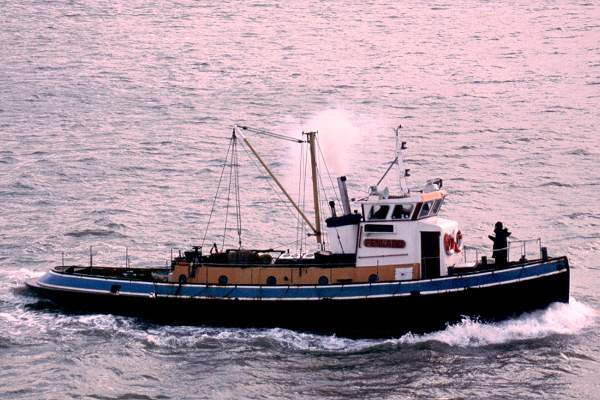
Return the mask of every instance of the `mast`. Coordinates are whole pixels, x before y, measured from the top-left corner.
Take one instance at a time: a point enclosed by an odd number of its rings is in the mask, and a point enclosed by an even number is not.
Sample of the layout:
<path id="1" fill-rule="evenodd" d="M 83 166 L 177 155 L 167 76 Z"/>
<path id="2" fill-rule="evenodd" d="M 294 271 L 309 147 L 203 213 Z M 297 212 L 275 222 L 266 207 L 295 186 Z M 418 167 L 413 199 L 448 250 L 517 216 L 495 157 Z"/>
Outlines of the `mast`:
<path id="1" fill-rule="evenodd" d="M 396 157 L 390 164 L 382 176 L 374 187 L 371 187 L 375 190 L 374 194 L 377 194 L 377 188 L 391 170 L 395 164 L 398 166 L 399 173 L 398 178 L 398 182 L 400 190 L 400 195 L 404 197 L 408 196 L 410 192 L 407 182 L 406 178 L 411 175 L 409 173 L 410 169 L 404 169 L 404 162 L 402 156 L 402 150 L 406 150 L 406 142 L 400 140 L 399 131 L 402 127 L 400 124 L 395 130 L 395 140 L 396 138 L 395 149 Z M 371 194 L 371 188 L 370 191 Z"/>
<path id="2" fill-rule="evenodd" d="M 400 141 L 399 130 L 403 127 L 400 125 L 395 129 L 396 143 L 396 161 L 398 166 L 399 172 L 399 184 L 401 195 L 404 196 L 408 195 L 409 191 L 408 186 L 406 181 L 406 177 L 409 176 L 409 169 L 404 169 L 404 162 L 402 156 L 402 150 L 406 150 L 406 142 Z"/>
<path id="3" fill-rule="evenodd" d="M 316 146 L 315 142 L 317 132 L 313 131 L 314 132 L 306 132 L 310 148 L 311 166 L 312 177 L 313 195 L 314 208 L 315 216 L 315 235 L 318 242 L 321 250 L 323 250 L 323 246 L 321 228 L 320 208 L 318 188 L 317 162 L 316 155 Z"/>

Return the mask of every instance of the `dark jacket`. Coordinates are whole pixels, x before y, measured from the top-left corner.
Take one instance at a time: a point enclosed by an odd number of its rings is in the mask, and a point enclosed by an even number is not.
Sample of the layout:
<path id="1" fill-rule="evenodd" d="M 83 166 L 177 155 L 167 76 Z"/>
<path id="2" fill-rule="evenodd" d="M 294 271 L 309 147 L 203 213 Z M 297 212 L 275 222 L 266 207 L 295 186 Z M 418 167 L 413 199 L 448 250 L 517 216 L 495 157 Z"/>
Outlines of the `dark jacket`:
<path id="1" fill-rule="evenodd" d="M 495 236 L 489 235 L 488 237 L 494 242 L 493 247 L 493 249 L 497 250 L 498 249 L 503 249 L 507 247 L 508 245 L 508 238 L 511 234 L 511 232 L 509 232 L 507 228 L 497 228 L 494 230 Z"/>

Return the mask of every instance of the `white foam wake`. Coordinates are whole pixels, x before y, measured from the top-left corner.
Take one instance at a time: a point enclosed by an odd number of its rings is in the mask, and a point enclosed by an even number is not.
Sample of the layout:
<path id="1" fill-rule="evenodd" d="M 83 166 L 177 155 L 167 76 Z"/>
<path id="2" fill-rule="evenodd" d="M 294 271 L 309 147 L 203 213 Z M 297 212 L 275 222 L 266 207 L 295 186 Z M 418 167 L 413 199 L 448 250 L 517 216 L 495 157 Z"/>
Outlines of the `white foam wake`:
<path id="1" fill-rule="evenodd" d="M 473 347 L 508 343 L 518 341 L 539 339 L 554 335 L 575 335 L 592 326 L 598 313 L 591 307 L 572 298 L 569 304 L 556 303 L 543 310 L 525 314 L 519 317 L 496 323 L 483 323 L 466 318 L 462 322 L 452 325 L 441 331 L 419 335 L 409 333 L 399 338 L 383 340 L 359 340 L 297 332 L 285 329 L 241 329 L 194 326 L 175 326 L 145 325 L 132 318 L 96 314 L 86 315 L 69 315 L 28 310 L 18 307 L 10 311 L 0 312 L 0 331 L 3 336 L 23 340 L 32 334 L 40 339 L 49 336 L 75 337 L 92 334 L 127 337 L 155 348 L 201 348 L 215 346 L 277 347 L 299 351 L 349 353 L 390 348 L 399 348 L 421 343 L 436 342 L 459 347 Z"/>
<path id="2" fill-rule="evenodd" d="M 414 343 L 428 341 L 437 341 L 453 346 L 479 346 L 501 344 L 516 341 L 542 338 L 553 335 L 570 335 L 577 334 L 594 323 L 597 313 L 592 307 L 571 298 L 569 303 L 553 303 L 547 309 L 525 314 L 519 317 L 496 323 L 483 323 L 466 318 L 460 323 L 449 326 L 444 330 L 422 335 L 416 335 L 408 334 L 394 341 L 400 344 Z"/>
<path id="3" fill-rule="evenodd" d="M 334 352 L 359 352 L 381 347 L 399 347 L 428 342 L 438 342 L 457 347 L 473 347 L 508 343 L 516 341 L 539 339 L 554 335 L 574 335 L 593 325 L 597 314 L 593 308 L 572 298 L 569 304 L 559 303 L 553 304 L 546 309 L 526 314 L 519 317 L 496 323 L 483 323 L 468 318 L 441 331 L 419 335 L 409 333 L 399 338 L 383 340 L 359 340 L 297 332 L 285 329 L 228 329 L 189 327 L 162 327 L 145 331 L 138 336 L 154 346 L 199 347 L 212 341 L 224 341 L 259 346 L 263 343 L 303 351 Z"/>

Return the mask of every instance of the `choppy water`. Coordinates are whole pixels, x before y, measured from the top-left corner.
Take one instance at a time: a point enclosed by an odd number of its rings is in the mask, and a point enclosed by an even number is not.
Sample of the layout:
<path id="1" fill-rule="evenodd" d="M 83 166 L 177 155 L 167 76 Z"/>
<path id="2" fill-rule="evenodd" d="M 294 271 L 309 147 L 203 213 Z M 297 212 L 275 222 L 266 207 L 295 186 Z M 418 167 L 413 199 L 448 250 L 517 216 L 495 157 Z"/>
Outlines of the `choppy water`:
<path id="1" fill-rule="evenodd" d="M 67 2 L 35 1 L 0 3 L 0 398 L 157 398 L 600 398 L 598 321 L 600 140 L 598 136 L 600 88 L 600 6 L 595 2 L 574 1 L 510 2 L 499 1 L 415 2 L 201 2 L 110 2 L 86 0 Z M 413 186 L 433 176 L 443 177 L 450 195 L 443 214 L 460 221 L 468 243 L 488 246 L 486 237 L 496 219 L 506 222 L 516 238 L 542 237 L 552 254 L 568 254 L 572 265 L 572 302 L 494 325 L 468 321 L 431 334 L 375 341 L 318 336 L 277 329 L 255 330 L 155 326 L 135 319 L 102 315 L 63 315 L 23 291 L 23 282 L 60 262 L 63 250 L 67 262 L 85 262 L 89 244 L 94 245 L 96 263 L 123 263 L 127 246 L 134 266 L 164 264 L 171 247 L 185 247 L 201 239 L 231 125 L 238 122 L 295 135 L 302 129 L 318 129 L 331 170 L 349 175 L 351 196 L 360 196 L 377 180 L 392 156 L 394 126 L 403 123 Z M 286 247 L 296 239 L 286 211 L 269 212 L 273 205 L 264 202 L 268 184 L 245 158 L 242 197 L 248 207 L 244 219 L 244 237 L 249 246 L 271 239 Z M 291 187 L 298 154 L 278 143 L 257 139 L 257 145 Z"/>

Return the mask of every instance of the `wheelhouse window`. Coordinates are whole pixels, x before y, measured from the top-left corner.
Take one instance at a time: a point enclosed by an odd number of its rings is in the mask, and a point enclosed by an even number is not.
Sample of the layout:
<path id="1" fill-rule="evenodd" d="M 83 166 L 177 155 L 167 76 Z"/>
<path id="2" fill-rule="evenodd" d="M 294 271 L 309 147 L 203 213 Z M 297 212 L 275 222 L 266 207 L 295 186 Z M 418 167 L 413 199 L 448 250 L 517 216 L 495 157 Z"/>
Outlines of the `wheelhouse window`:
<path id="1" fill-rule="evenodd" d="M 441 206 L 443 203 L 444 199 L 442 198 L 440 199 L 427 201 L 427 202 L 417 204 L 418 216 L 414 219 L 420 219 L 429 217 L 437 215 L 440 210 Z"/>
<path id="2" fill-rule="evenodd" d="M 418 218 L 421 219 L 421 218 L 425 218 L 429 216 L 432 210 L 434 201 L 432 200 L 431 200 L 422 204 L 421 210 L 420 210 Z"/>
<path id="3" fill-rule="evenodd" d="M 390 206 L 388 205 L 374 205 L 371 209 L 369 217 L 369 219 L 386 219 L 389 212 Z"/>
<path id="4" fill-rule="evenodd" d="M 397 204 L 399 205 L 395 205 L 392 214 L 392 219 L 408 220 L 410 218 L 414 208 L 414 204 Z"/>
<path id="5" fill-rule="evenodd" d="M 439 212 L 443 202 L 443 199 L 439 199 L 435 201 L 431 212 L 431 215 L 437 215 Z"/>

